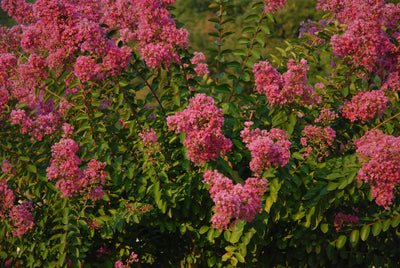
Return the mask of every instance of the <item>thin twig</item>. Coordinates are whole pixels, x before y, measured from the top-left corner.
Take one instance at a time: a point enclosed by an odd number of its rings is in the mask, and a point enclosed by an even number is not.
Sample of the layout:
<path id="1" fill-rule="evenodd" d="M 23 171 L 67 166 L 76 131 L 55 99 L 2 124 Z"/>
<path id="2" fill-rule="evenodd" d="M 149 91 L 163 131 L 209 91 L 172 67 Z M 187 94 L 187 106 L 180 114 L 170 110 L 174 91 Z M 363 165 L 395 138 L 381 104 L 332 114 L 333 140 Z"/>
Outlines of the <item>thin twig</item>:
<path id="1" fill-rule="evenodd" d="M 165 117 L 166 113 L 164 107 L 162 105 L 160 100 L 156 94 L 155 90 L 152 87 L 148 82 L 146 78 L 140 73 L 134 64 L 132 64 L 132 65 L 136 72 L 143 80 L 147 86 L 151 91 L 153 95 L 156 99 L 156 100 L 160 106 L 162 111 Z"/>
<path id="2" fill-rule="evenodd" d="M 219 82 L 219 78 L 221 64 L 220 60 L 221 58 L 222 40 L 222 18 L 223 6 L 221 3 L 220 8 L 220 10 L 218 15 L 219 23 L 218 31 L 219 35 L 218 40 L 218 56 L 217 65 L 216 80 L 216 84 L 217 86 Z"/>
<path id="3" fill-rule="evenodd" d="M 141 130 L 142 132 L 143 130 L 143 129 L 138 118 L 136 114 L 136 112 L 133 108 L 133 104 L 128 98 L 126 95 L 126 94 L 123 89 L 119 86 L 120 93 L 121 92 L 122 92 L 124 99 L 129 105 L 130 109 L 132 113 L 132 114 Z"/>
<path id="4" fill-rule="evenodd" d="M 186 85 L 189 91 L 190 91 L 190 88 L 189 83 L 187 77 L 186 71 L 184 65 L 181 63 L 182 70 L 185 78 Z"/>
<path id="5" fill-rule="evenodd" d="M 86 93 L 82 86 L 81 82 L 80 85 L 80 87 L 82 91 L 82 94 L 84 99 L 84 103 L 87 110 L 87 113 L 86 113 L 88 117 L 89 125 L 91 130 L 91 134 L 93 141 L 94 148 L 97 149 L 98 146 L 97 145 L 94 134 L 93 122 L 91 114 L 91 110 L 88 104 L 86 96 Z M 89 90 L 88 93 L 90 90 L 89 88 Z"/>
<path id="6" fill-rule="evenodd" d="M 66 101 L 68 104 L 69 105 L 73 107 L 75 107 L 75 105 L 69 102 L 64 98 L 58 95 L 50 90 L 46 87 L 44 87 L 45 91 L 46 91 L 52 95 L 63 101 Z M 78 109 L 82 112 L 85 112 L 81 109 Z"/>
<path id="7" fill-rule="evenodd" d="M 247 62 L 250 56 L 250 54 L 253 48 L 258 33 L 263 19 L 265 14 L 265 10 L 263 10 L 258 24 L 252 42 L 242 66 L 241 70 L 234 86 L 235 89 L 238 85 L 240 81 L 240 78 L 243 72 Z M 233 89 L 229 97 L 228 102 L 230 102 L 232 98 L 235 91 Z"/>
<path id="8" fill-rule="evenodd" d="M 400 113 L 397 113 L 397 114 L 393 116 L 381 123 L 374 127 L 373 130 L 374 130 L 386 123 L 395 118 L 399 116 L 400 114 Z"/>
<path id="9" fill-rule="evenodd" d="M 304 158 L 303 160 L 296 168 L 291 174 L 292 175 L 294 175 L 298 169 L 302 166 L 307 159 L 308 157 Z"/>

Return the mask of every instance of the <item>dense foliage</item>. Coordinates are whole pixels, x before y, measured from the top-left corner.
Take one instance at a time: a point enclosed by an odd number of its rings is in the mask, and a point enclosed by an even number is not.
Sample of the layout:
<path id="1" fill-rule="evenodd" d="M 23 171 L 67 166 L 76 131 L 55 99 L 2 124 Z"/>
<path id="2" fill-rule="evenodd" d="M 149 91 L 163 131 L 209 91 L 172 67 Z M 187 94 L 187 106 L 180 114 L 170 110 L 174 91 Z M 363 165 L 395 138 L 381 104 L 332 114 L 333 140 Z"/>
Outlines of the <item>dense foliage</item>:
<path id="1" fill-rule="evenodd" d="M 274 267 L 355 266 L 398 267 L 400 262 L 399 241 L 400 205 L 398 187 L 400 180 L 399 112 L 400 68 L 399 33 L 400 5 L 378 0 L 318 0 L 316 8 L 323 17 L 302 23 L 298 39 L 283 44 L 278 55 L 270 54 L 269 40 L 278 12 L 293 2 L 283 0 L 265 1 L 242 1 L 216 0 L 207 5 L 214 15 L 208 20 L 215 26 L 208 34 L 216 44 L 207 55 L 191 50 L 188 40 L 188 31 L 177 26 L 172 15 L 175 0 L 41 0 L 31 3 L 20 0 L 2 0 L 2 7 L 18 23 L 10 28 L 0 27 L 0 265 L 6 267 L 141 267 L 145 265 L 160 267 L 198 266 L 203 267 Z M 246 16 L 237 28 L 232 15 L 242 11 Z"/>

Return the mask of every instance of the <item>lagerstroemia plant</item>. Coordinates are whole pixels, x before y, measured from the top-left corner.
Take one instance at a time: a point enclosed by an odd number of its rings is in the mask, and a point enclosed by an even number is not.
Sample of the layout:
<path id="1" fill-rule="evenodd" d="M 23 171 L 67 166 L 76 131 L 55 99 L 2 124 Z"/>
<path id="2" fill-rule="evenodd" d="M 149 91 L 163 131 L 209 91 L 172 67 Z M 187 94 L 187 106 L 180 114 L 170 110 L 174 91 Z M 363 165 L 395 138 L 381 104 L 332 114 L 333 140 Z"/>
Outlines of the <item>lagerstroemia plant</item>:
<path id="1" fill-rule="evenodd" d="M 217 40 L 212 60 L 189 48 L 187 30 L 178 27 L 172 16 L 174 0 L 116 0 L 84 1 L 38 0 L 33 4 L 20 0 L 3 0 L 1 6 L 19 23 L 13 28 L 0 28 L 0 267 L 126 267 L 130 265 L 221 267 L 244 266 L 252 267 L 360 266 L 370 265 L 395 267 L 399 265 L 399 230 L 400 216 L 399 187 L 400 177 L 399 140 L 400 6 L 380 0 L 332 1 L 319 0 L 316 6 L 325 16 L 317 22 L 307 21 L 300 30 L 301 37 L 280 50 L 280 55 L 266 56 L 264 52 L 268 39 L 268 25 L 274 22 L 274 13 L 285 6 L 286 1 L 254 1 L 242 33 L 241 42 L 235 50 L 225 48 L 225 39 L 232 37 L 229 27 L 232 6 L 229 0 L 215 0 L 210 8 L 215 10 L 216 31 L 211 33 Z"/>

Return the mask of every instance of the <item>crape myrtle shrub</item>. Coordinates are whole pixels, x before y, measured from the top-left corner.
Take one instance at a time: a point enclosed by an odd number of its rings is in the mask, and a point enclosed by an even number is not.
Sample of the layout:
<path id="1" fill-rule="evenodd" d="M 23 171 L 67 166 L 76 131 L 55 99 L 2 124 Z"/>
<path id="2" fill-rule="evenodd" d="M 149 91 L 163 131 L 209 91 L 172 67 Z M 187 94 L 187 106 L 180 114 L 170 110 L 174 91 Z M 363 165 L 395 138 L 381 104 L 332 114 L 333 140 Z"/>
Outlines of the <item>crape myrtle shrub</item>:
<path id="1" fill-rule="evenodd" d="M 232 33 L 224 30 L 232 19 L 227 15 L 232 7 L 228 0 L 216 0 L 209 8 L 215 11 L 213 36 L 216 44 L 209 67 L 203 53 L 191 51 L 187 40 L 188 32 L 176 24 L 171 13 L 173 0 L 91 1 L 39 0 L 32 4 L 19 0 L 2 0 L 2 8 L 19 23 L 14 28 L 0 28 L 0 150 L 1 162 L 0 191 L 0 265 L 6 267 L 122 267 L 152 265 L 157 267 L 196 266 L 225 267 L 239 266 L 256 267 L 357 266 L 398 267 L 400 262 L 399 233 L 400 214 L 398 186 L 400 179 L 399 97 L 400 81 L 399 21 L 400 6 L 379 0 L 319 0 L 316 8 L 325 14 L 318 22 L 307 21 L 302 24 L 298 41 L 277 49 L 279 55 L 261 58 L 261 52 L 268 44 L 269 25 L 274 23 L 274 12 L 284 6 L 286 1 L 253 1 L 236 50 L 227 49 L 223 46 Z M 329 61 L 328 69 L 317 72 L 318 66 Z M 229 54 L 236 56 L 238 61 L 225 60 Z M 308 72 L 319 73 L 314 77 L 308 77 Z"/>

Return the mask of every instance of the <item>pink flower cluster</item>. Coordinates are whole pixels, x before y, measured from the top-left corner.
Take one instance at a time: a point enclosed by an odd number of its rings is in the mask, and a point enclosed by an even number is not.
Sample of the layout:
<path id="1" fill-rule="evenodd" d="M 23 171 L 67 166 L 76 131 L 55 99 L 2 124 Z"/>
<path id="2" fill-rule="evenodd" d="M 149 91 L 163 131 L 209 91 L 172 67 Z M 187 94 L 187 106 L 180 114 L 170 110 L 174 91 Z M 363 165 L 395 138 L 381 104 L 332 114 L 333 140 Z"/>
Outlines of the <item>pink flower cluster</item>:
<path id="1" fill-rule="evenodd" d="M 101 70 L 101 66 L 98 64 L 96 62 L 92 57 L 88 56 L 79 56 L 76 60 L 76 62 L 74 68 L 74 74 L 83 82 L 89 81 L 95 79 L 98 74 L 99 74 Z"/>
<path id="2" fill-rule="evenodd" d="M 279 166 L 283 167 L 289 162 L 290 156 L 290 150 L 291 142 L 288 140 L 287 135 L 283 130 L 273 128 L 269 131 L 257 129 L 251 130 L 250 127 L 255 123 L 251 122 L 246 122 L 245 127 L 241 132 L 241 136 L 244 142 L 251 153 L 252 159 L 250 163 L 250 169 L 259 176 L 264 171 L 270 168 L 270 165 Z"/>
<path id="3" fill-rule="evenodd" d="M 127 264 L 125 264 L 120 260 L 116 261 L 114 265 L 115 268 L 126 268 L 131 267 L 130 264 L 134 262 L 139 262 L 139 260 L 138 256 L 135 252 L 131 252 L 131 254 L 128 260 L 127 259 Z"/>
<path id="4" fill-rule="evenodd" d="M 160 152 L 160 145 L 158 142 L 157 135 L 156 131 L 152 128 L 150 129 L 144 129 L 143 132 L 142 132 L 138 134 L 142 139 L 142 143 L 144 147 L 146 152 L 153 155 L 159 152 Z"/>
<path id="5" fill-rule="evenodd" d="M 12 166 L 10 162 L 11 161 L 5 160 L 2 161 L 2 166 L 1 168 L 2 172 L 6 174 L 10 172 L 12 168 Z"/>
<path id="6" fill-rule="evenodd" d="M 206 170 L 203 175 L 204 179 L 203 182 L 210 185 L 210 194 L 215 204 L 215 213 L 212 217 L 212 221 L 213 227 L 217 228 L 220 230 L 224 229 L 227 230 L 234 226 L 238 220 L 246 220 L 249 222 L 253 220 L 256 214 L 261 211 L 261 199 L 267 187 L 267 180 L 258 178 L 248 178 L 245 183 L 245 185 L 238 184 L 234 185 L 230 179 L 224 176 L 217 171 Z"/>
<path id="7" fill-rule="evenodd" d="M 308 157 L 313 151 L 320 162 L 324 156 L 329 156 L 329 148 L 332 148 L 336 136 L 336 132 L 330 127 L 323 128 L 318 126 L 311 125 L 307 125 L 302 132 L 303 137 L 301 139 L 301 144 L 306 147 L 303 156 Z"/>
<path id="8" fill-rule="evenodd" d="M 0 222 L 4 219 L 9 211 L 14 205 L 14 198 L 15 198 L 14 194 L 12 190 L 8 188 L 7 181 L 6 179 L 0 179 L 0 205 L 1 203 L 0 210 Z"/>
<path id="9" fill-rule="evenodd" d="M 400 182 L 400 138 L 385 134 L 379 130 L 370 130 L 362 137 L 356 140 L 355 144 L 357 148 L 356 152 L 359 154 L 359 159 L 362 163 L 362 167 L 357 176 L 358 181 L 363 181 L 366 183 L 370 183 L 372 191 L 372 196 L 377 204 L 386 208 L 391 204 L 394 197 L 393 191 Z"/>
<path id="10" fill-rule="evenodd" d="M 175 133 L 183 132 L 187 135 L 183 144 L 187 147 L 189 160 L 197 164 L 202 164 L 211 160 L 215 160 L 220 156 L 231 150 L 232 142 L 223 135 L 221 128 L 224 124 L 223 111 L 214 105 L 215 102 L 213 98 L 205 96 L 207 94 L 197 94 L 196 97 L 190 99 L 190 103 L 185 110 L 167 118 L 167 122 L 169 129 L 175 131 Z"/>
<path id="11" fill-rule="evenodd" d="M 0 83 L 1 87 L 5 89 L 10 87 L 12 85 L 13 81 L 8 79 L 11 77 L 16 74 L 16 69 L 18 62 L 17 58 L 12 54 L 10 53 L 2 53 L 4 54 L 0 54 Z"/>
<path id="12" fill-rule="evenodd" d="M 194 69 L 195 73 L 196 71 L 197 76 L 203 77 L 205 75 L 209 74 L 208 65 L 206 62 L 206 60 L 205 55 L 201 52 L 194 52 L 194 57 L 190 60 L 191 64 L 196 65 L 196 66 Z"/>
<path id="13" fill-rule="evenodd" d="M 47 168 L 47 176 L 49 180 L 54 180 L 59 179 L 56 184 L 57 189 L 61 192 L 61 197 L 72 197 L 80 194 L 82 195 L 87 194 L 90 199 L 95 200 L 99 200 L 104 194 L 102 186 L 105 182 L 107 175 L 104 170 L 106 163 L 102 163 L 92 158 L 87 165 L 87 170 L 81 171 L 80 167 L 82 160 L 75 154 L 79 149 L 78 144 L 73 140 L 69 138 L 62 138 L 59 143 L 54 144 L 52 147 L 52 153 L 51 166 Z"/>
<path id="14" fill-rule="evenodd" d="M 283 7 L 285 5 L 287 0 L 265 0 L 265 4 L 264 9 L 265 11 L 270 13 L 274 13 L 279 9 Z"/>
<path id="15" fill-rule="evenodd" d="M 23 203 L 13 207 L 10 212 L 10 219 L 13 226 L 14 231 L 13 235 L 16 236 L 21 236 L 33 228 L 35 224 L 34 223 L 34 218 L 32 214 L 33 208 L 31 203 L 26 201 Z"/>
<path id="16" fill-rule="evenodd" d="M 340 56 L 344 56 L 348 55 L 352 57 L 352 63 L 356 66 L 365 66 L 368 71 L 378 70 L 382 66 L 390 66 L 394 64 L 393 57 L 385 57 L 395 51 L 395 46 L 390 40 L 391 37 L 389 32 L 394 32 L 393 36 L 398 30 L 396 22 L 400 19 L 400 4 L 395 5 L 391 3 L 386 4 L 384 0 L 355 0 L 351 1 L 335 0 L 319 0 L 318 8 L 322 9 L 325 11 L 330 11 L 339 22 L 347 25 L 343 34 L 335 34 L 331 39 L 332 47 L 335 54 Z M 389 31 L 384 30 L 389 29 Z"/>
<path id="17" fill-rule="evenodd" d="M 344 225 L 345 225 L 353 223 L 357 223 L 359 220 L 360 219 L 356 216 L 352 214 L 345 214 L 341 212 L 340 212 L 335 215 L 334 224 L 335 227 L 338 232 Z"/>
<path id="18" fill-rule="evenodd" d="M 254 64 L 253 69 L 255 77 L 256 91 L 261 94 L 265 94 L 271 106 L 275 106 L 287 104 L 309 104 L 313 105 L 315 101 L 320 102 L 320 97 L 316 96 L 315 89 L 306 84 L 307 82 L 307 72 L 309 68 L 305 59 L 301 59 L 299 63 L 297 63 L 292 59 L 290 59 L 287 64 L 288 71 L 281 75 L 276 71 L 268 61 L 264 61 Z"/>
<path id="19" fill-rule="evenodd" d="M 166 8 L 168 4 L 171 4 L 175 1 L 145 0 L 130 1 L 130 3 L 135 11 L 131 14 L 136 17 L 136 27 L 132 29 L 136 40 L 139 44 L 138 48 L 147 65 L 153 68 L 159 67 L 164 62 L 168 66 L 173 62 L 180 62 L 180 58 L 176 49 L 188 47 L 188 33 L 186 29 L 178 29 L 170 14 Z"/>
<path id="20" fill-rule="evenodd" d="M 386 80 L 383 84 L 381 88 L 384 92 L 391 91 L 395 91 L 393 92 L 400 91 L 400 72 L 398 71 L 394 71 L 388 76 Z"/>
<path id="21" fill-rule="evenodd" d="M 20 43 L 22 30 L 23 26 L 21 25 L 16 25 L 15 27 L 9 28 L 2 26 L 0 26 L 0 54 L 7 53 L 15 53 L 20 47 Z"/>
<path id="22" fill-rule="evenodd" d="M 107 249 L 107 245 L 105 243 L 104 245 L 100 247 L 100 248 L 96 250 L 97 254 L 96 255 L 97 258 L 100 258 L 105 255 L 111 255 L 111 250 L 109 249 Z"/>
<path id="23" fill-rule="evenodd" d="M 387 103 L 388 99 L 382 90 L 374 90 L 369 92 L 360 92 L 353 97 L 351 101 L 346 100 L 342 108 L 342 113 L 343 117 L 347 118 L 352 122 L 359 120 L 363 123 L 375 117 L 375 115 L 381 116 L 383 113 Z"/>
<path id="24" fill-rule="evenodd" d="M 9 100 L 9 94 L 8 90 L 2 87 L 0 87 L 0 121 L 1 119 L 1 115 L 2 115 L 4 110 L 5 104 L 7 104 Z"/>
<path id="25" fill-rule="evenodd" d="M 40 98 L 36 98 L 37 103 L 34 115 L 27 114 L 25 110 L 21 109 L 13 110 L 11 113 L 11 125 L 21 124 L 21 133 L 30 135 L 32 140 L 37 139 L 35 140 L 41 141 L 45 135 L 53 134 L 57 131 L 62 123 L 63 118 L 67 110 L 71 106 L 66 102 L 60 102 L 60 107 L 57 109 L 52 99 L 48 99 L 45 103 L 43 100 L 43 96 L 38 97 Z"/>
<path id="26" fill-rule="evenodd" d="M 202 77 L 208 74 L 209 74 L 208 65 L 206 62 L 206 60 L 205 55 L 201 52 L 194 52 L 194 55 L 192 59 L 190 59 L 191 64 L 195 65 L 194 70 L 196 74 L 196 75 L 191 73 L 187 74 L 186 73 L 186 78 L 189 79 L 194 78 L 197 74 L 197 76 Z M 197 90 L 193 87 L 189 86 L 189 90 L 193 91 Z M 183 68 L 185 68 L 189 67 L 189 64 L 183 64 Z"/>
<path id="27" fill-rule="evenodd" d="M 143 132 L 138 134 L 142 139 L 143 142 L 145 146 L 150 147 L 155 144 L 156 144 L 158 140 L 157 137 L 155 130 L 152 128 L 150 129 L 144 129 L 144 131 Z"/>
<path id="28" fill-rule="evenodd" d="M 32 214 L 33 208 L 31 203 L 26 201 L 15 206 L 14 203 L 15 196 L 13 191 L 8 188 L 7 181 L 6 179 L 0 179 L 0 223 L 8 218 L 10 221 L 11 227 L 13 230 L 13 236 L 21 236 L 30 230 L 34 228 L 34 218 Z"/>
<path id="29" fill-rule="evenodd" d="M 325 108 L 321 110 L 320 114 L 314 121 L 314 123 L 320 123 L 324 125 L 325 126 L 329 125 L 335 121 L 339 116 L 338 115 L 335 111 L 332 111 L 328 109 Z"/>

